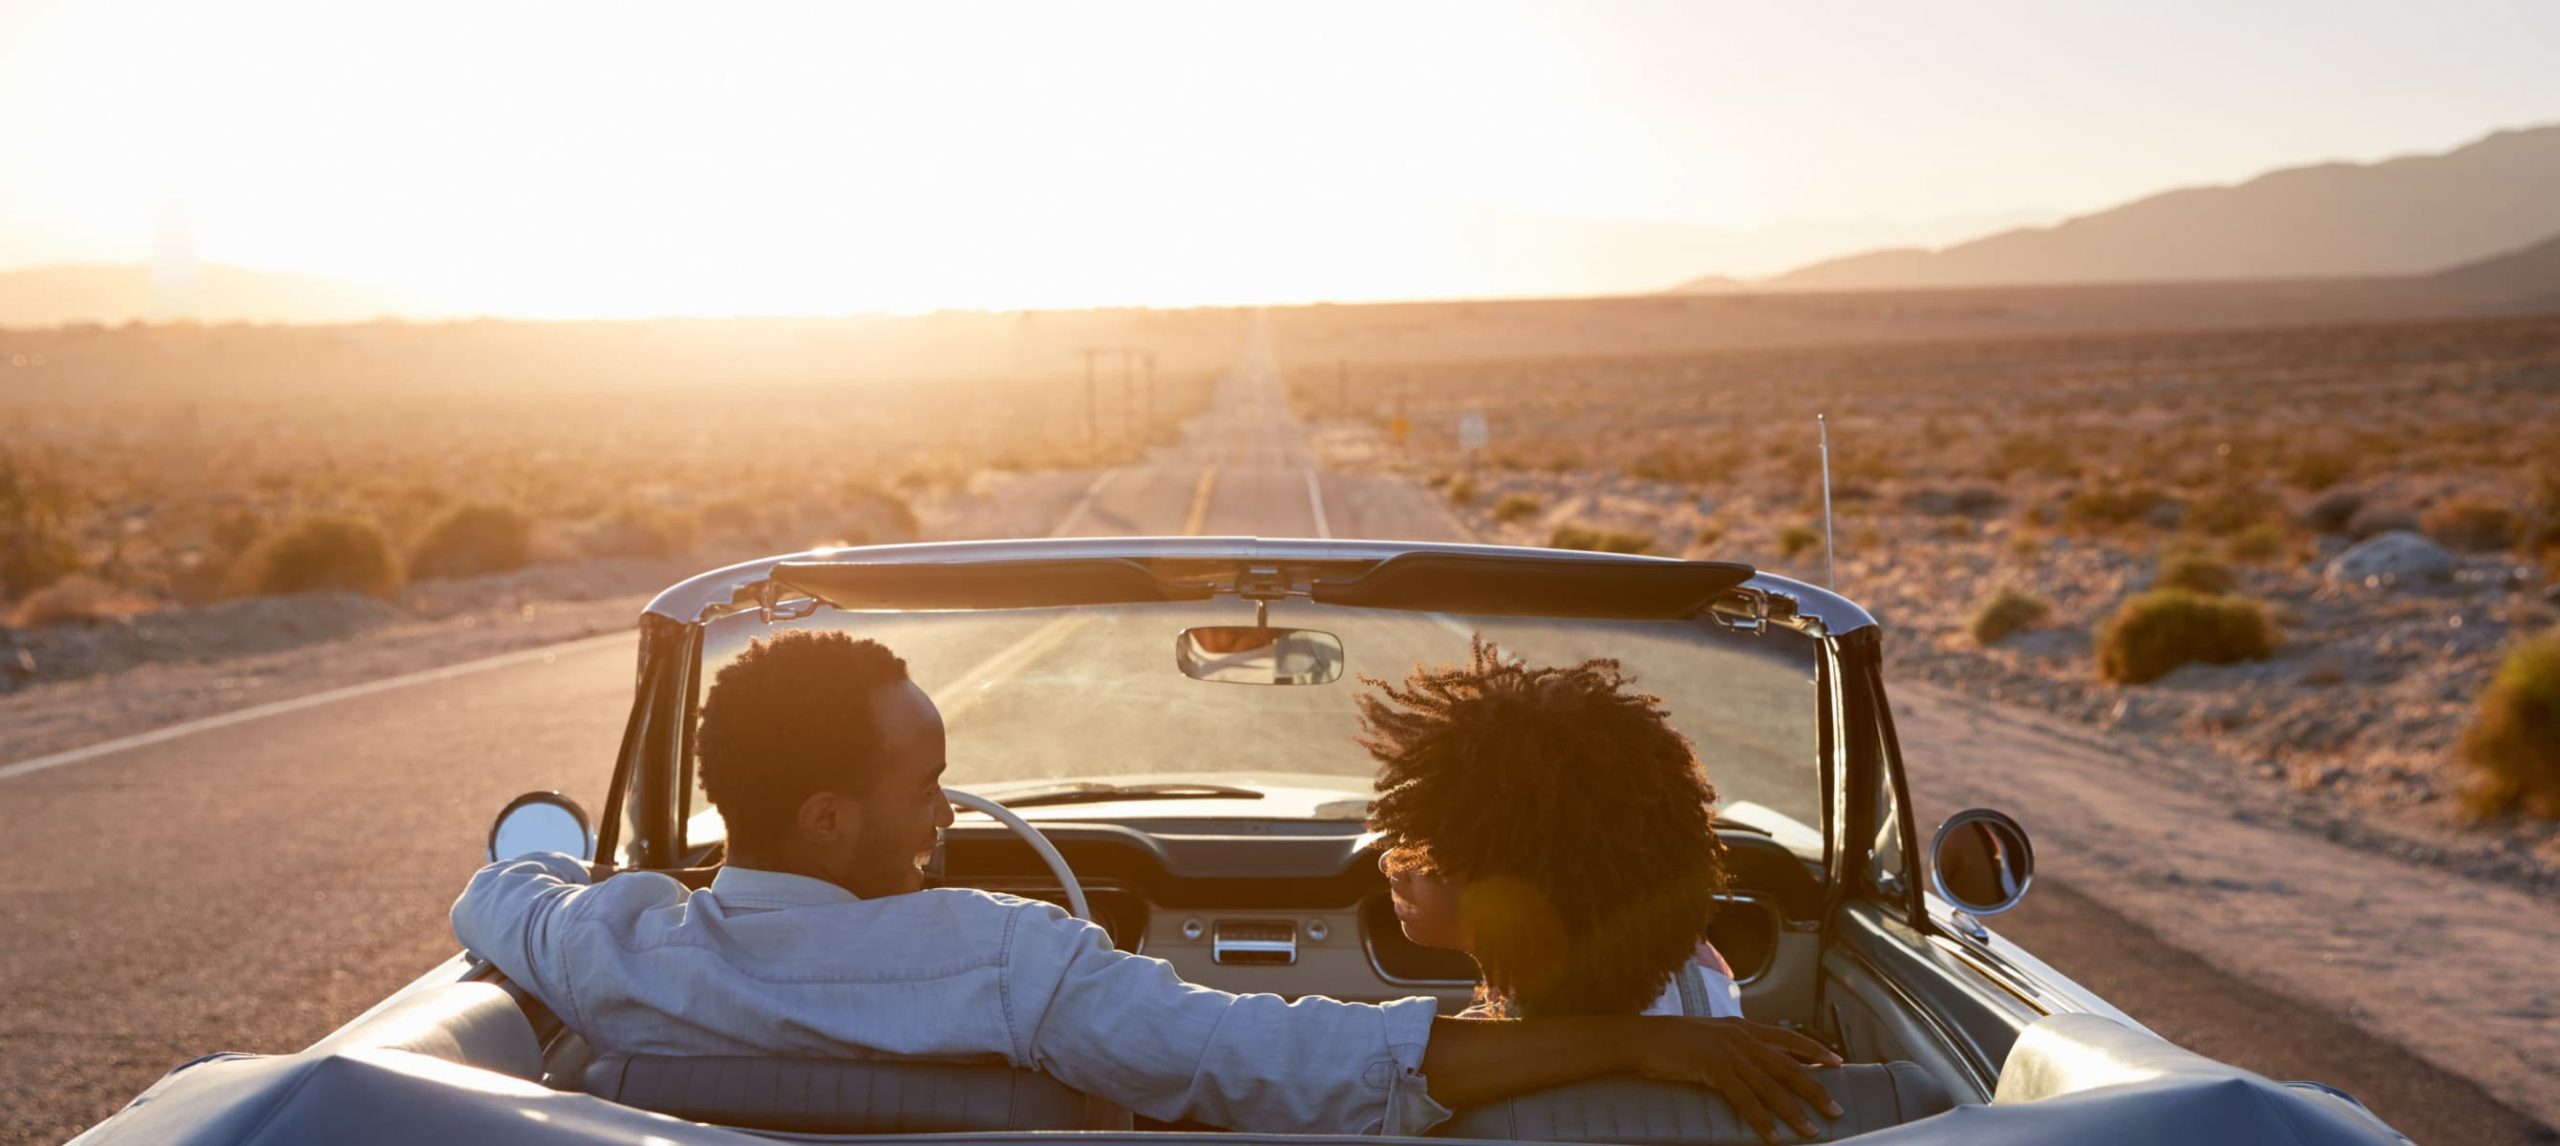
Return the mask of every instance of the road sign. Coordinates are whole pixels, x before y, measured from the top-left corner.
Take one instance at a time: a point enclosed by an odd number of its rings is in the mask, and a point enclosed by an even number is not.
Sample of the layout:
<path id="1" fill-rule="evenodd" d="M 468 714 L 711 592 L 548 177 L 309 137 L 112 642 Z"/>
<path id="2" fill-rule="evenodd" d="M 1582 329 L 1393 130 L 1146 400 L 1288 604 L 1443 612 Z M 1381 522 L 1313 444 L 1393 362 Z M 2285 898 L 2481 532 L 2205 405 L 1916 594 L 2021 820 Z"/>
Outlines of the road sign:
<path id="1" fill-rule="evenodd" d="M 1407 438 L 1410 431 L 1410 426 L 1407 420 L 1401 416 L 1397 416 L 1390 421 L 1389 430 L 1392 440 L 1400 446 Z"/>
<path id="2" fill-rule="evenodd" d="M 1462 449 L 1475 450 L 1483 448 L 1488 443 L 1489 433 L 1485 417 L 1481 412 L 1469 411 L 1462 414 L 1459 420 L 1457 433 L 1458 443 Z"/>

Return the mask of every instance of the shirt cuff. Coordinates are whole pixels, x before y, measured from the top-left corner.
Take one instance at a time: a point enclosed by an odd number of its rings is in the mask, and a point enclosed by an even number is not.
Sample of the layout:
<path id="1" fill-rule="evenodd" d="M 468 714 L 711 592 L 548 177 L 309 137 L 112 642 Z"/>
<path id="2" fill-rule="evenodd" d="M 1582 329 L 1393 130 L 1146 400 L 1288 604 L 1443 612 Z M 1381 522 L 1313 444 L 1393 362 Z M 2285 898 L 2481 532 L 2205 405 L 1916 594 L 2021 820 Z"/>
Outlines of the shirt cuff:
<path id="1" fill-rule="evenodd" d="M 1421 1065 L 1438 1007 L 1436 1000 L 1426 997 L 1414 997 L 1383 1004 L 1387 1043 L 1395 1068 L 1379 1133 L 1386 1136 L 1417 1137 L 1452 1117 L 1453 1112 L 1429 1096 L 1427 1079 L 1421 1072 Z"/>
<path id="2" fill-rule="evenodd" d="M 575 857 L 564 853 L 550 852 L 533 852 L 520 857 L 511 863 L 537 863 L 549 874 L 567 883 L 583 885 L 591 882 L 590 872 L 586 865 Z"/>

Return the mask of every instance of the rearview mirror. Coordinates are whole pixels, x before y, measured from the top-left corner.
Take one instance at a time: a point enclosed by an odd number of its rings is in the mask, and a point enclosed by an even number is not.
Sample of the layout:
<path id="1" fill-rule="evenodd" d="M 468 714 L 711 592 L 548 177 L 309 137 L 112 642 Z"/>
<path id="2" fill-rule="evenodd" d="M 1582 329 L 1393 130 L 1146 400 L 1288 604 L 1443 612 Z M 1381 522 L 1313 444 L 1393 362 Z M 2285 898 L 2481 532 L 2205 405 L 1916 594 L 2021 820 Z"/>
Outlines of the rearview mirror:
<path id="1" fill-rule="evenodd" d="M 1327 684 L 1341 677 L 1344 648 L 1336 635 L 1321 631 L 1249 626 L 1206 626 L 1186 629 L 1176 636 L 1175 651 L 1177 667 L 1191 679 L 1213 682 L 1294 685 Z"/>
<path id="2" fill-rule="evenodd" d="M 594 857 L 594 837 L 589 819 L 580 804 L 557 792 L 539 791 L 523 794 L 509 803 L 494 821 L 488 841 L 488 859 L 492 862 L 517 859 L 537 852 L 558 852 L 591 861 Z"/>
<path id="3" fill-rule="evenodd" d="M 1932 843 L 1932 878 L 1938 895 L 1968 913 L 1982 917 L 2004 912 L 2017 905 L 2033 879 L 2032 847 L 2023 828 L 2009 816 L 1993 810 L 1976 808 L 1954 814 L 1940 827 Z"/>

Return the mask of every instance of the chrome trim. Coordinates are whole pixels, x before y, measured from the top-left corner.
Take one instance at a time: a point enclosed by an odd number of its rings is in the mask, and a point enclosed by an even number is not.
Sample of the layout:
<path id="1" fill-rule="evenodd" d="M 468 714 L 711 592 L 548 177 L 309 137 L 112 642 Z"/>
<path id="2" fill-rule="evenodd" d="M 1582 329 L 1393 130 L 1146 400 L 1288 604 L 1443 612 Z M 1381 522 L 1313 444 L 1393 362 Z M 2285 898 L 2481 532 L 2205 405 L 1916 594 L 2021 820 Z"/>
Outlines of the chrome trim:
<path id="1" fill-rule="evenodd" d="M 1167 537 L 1070 538 L 917 543 L 813 550 L 746 561 L 699 574 L 659 592 L 644 611 L 682 623 L 699 624 L 733 611 L 759 607 L 759 587 L 770 580 L 772 568 L 783 563 L 833 561 L 911 564 L 977 563 L 1106 557 L 1262 561 L 1378 561 L 1411 551 L 1535 558 L 1570 563 L 1661 562 L 1673 558 L 1447 542 L 1179 536 Z M 1808 625 L 1818 635 L 1837 635 L 1877 625 L 1873 617 L 1858 605 L 1829 590 L 1762 571 L 1741 584 L 1792 604 L 1792 609 L 1772 609 L 1773 619 L 1792 625 Z"/>
<path id="2" fill-rule="evenodd" d="M 1294 965 L 1297 960 L 1298 926 L 1294 920 L 1248 919 L 1220 919 L 1213 922 L 1210 941 L 1212 962 L 1221 965 Z"/>

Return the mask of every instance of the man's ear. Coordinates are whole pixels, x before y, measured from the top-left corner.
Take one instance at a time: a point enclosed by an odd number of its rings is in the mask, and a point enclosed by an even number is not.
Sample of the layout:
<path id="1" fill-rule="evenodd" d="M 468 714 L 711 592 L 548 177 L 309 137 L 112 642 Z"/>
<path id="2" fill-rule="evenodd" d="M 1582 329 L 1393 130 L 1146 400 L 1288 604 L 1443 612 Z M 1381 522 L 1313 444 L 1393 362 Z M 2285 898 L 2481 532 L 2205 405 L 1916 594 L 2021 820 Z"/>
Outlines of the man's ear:
<path id="1" fill-rule="evenodd" d="M 842 796 L 836 793 L 821 791 L 808 795 L 797 809 L 796 823 L 800 836 L 810 843 L 824 845 L 839 844 L 855 827 L 858 821 Z"/>

